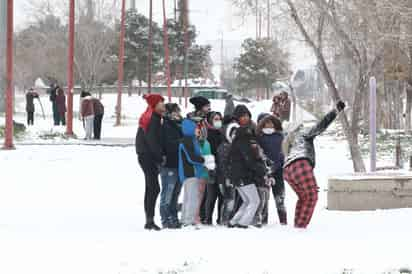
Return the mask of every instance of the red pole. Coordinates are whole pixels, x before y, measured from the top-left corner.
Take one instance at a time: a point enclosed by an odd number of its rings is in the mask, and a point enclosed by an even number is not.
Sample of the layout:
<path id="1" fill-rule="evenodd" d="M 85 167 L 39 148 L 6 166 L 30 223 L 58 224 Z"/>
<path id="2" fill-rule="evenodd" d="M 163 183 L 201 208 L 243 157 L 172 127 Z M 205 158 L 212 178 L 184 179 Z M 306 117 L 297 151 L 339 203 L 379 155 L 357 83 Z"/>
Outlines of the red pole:
<path id="1" fill-rule="evenodd" d="M 184 90 L 185 104 L 185 108 L 189 107 L 188 106 L 188 56 L 189 40 L 188 31 L 188 26 L 189 22 L 188 13 L 188 0 L 183 0 L 184 2 L 184 52 L 184 69 L 185 85 Z"/>
<path id="2" fill-rule="evenodd" d="M 4 149 L 9 150 L 14 149 L 13 140 L 13 36 L 14 32 L 13 7 L 13 0 L 7 0 L 7 43 L 6 72 L 7 76 L 6 83 L 7 87 L 6 92 L 6 117 L 5 134 L 5 138 Z"/>
<path id="3" fill-rule="evenodd" d="M 69 42 L 68 63 L 67 80 L 68 86 L 67 97 L 68 101 L 67 103 L 68 107 L 67 114 L 67 123 L 66 134 L 73 137 L 73 91 L 74 81 L 73 77 L 74 73 L 74 44 L 75 22 L 75 0 L 70 0 L 69 15 Z"/>
<path id="4" fill-rule="evenodd" d="M 125 43 L 124 39 L 125 33 L 125 0 L 122 0 L 121 22 L 121 28 L 119 45 L 119 54 L 118 75 L 118 94 L 117 98 L 116 115 L 116 126 L 120 126 L 121 124 L 121 117 L 122 95 L 123 83 L 124 55 L 124 51 Z"/>
<path id="5" fill-rule="evenodd" d="M 148 36 L 149 41 L 148 50 L 148 93 L 151 93 L 152 85 L 152 52 L 153 40 L 152 42 L 153 36 L 152 31 L 153 31 L 152 27 L 153 19 L 152 13 L 153 11 L 152 4 L 152 0 L 150 0 L 149 15 L 149 38 Z"/>
<path id="6" fill-rule="evenodd" d="M 168 39 L 167 20 L 166 15 L 165 0 L 163 0 L 163 9 L 164 29 L 164 39 L 165 57 L 166 69 L 167 85 L 168 99 L 170 103 L 172 101 L 171 80 L 170 70 L 169 55 L 169 48 Z"/>

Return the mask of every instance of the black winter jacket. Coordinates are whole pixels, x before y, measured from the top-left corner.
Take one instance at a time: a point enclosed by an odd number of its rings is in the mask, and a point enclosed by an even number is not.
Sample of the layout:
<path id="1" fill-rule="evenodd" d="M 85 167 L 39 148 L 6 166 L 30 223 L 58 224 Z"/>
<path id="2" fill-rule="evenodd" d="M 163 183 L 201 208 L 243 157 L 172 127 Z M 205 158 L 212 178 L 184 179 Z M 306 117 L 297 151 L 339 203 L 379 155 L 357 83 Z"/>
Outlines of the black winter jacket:
<path id="1" fill-rule="evenodd" d="M 166 158 L 165 167 L 169 168 L 178 169 L 178 152 L 180 141 L 182 140 L 183 136 L 181 127 L 181 123 L 173 120 L 165 116 L 164 121 L 162 128 L 162 140 L 161 144 L 162 148 L 162 155 Z"/>
<path id="2" fill-rule="evenodd" d="M 231 179 L 233 184 L 237 187 L 245 186 L 256 183 L 256 177 L 262 177 L 266 174 L 261 174 L 262 170 L 258 164 L 259 156 L 257 152 L 252 148 L 252 141 L 254 137 L 254 133 L 250 128 L 246 127 L 242 127 L 237 130 L 236 137 L 232 145 L 230 150 L 230 154 L 229 158 L 231 163 Z"/>
<path id="3" fill-rule="evenodd" d="M 219 147 L 224 141 L 225 137 L 223 135 L 221 131 L 213 128 L 209 128 L 208 131 L 208 135 L 207 139 L 210 144 L 212 154 L 217 158 L 218 156 L 217 151 Z"/>
<path id="4" fill-rule="evenodd" d="M 299 129 L 295 132 L 289 133 L 290 135 L 286 138 L 284 152 L 286 156 L 285 167 L 287 167 L 293 163 L 298 160 L 304 159 L 308 160 L 314 168 L 316 164 L 316 157 L 314 143 L 314 139 L 325 131 L 337 117 L 337 110 L 333 110 L 326 115 L 323 119 L 314 126 L 307 130 L 303 129 Z"/>
<path id="5" fill-rule="evenodd" d="M 142 154 L 151 157 L 153 161 L 154 161 L 159 165 L 162 161 L 162 149 L 161 145 L 162 139 L 161 116 L 155 112 L 153 112 L 149 125 L 146 133 L 143 128 L 139 127 L 137 132 L 135 145 L 137 154 Z"/>

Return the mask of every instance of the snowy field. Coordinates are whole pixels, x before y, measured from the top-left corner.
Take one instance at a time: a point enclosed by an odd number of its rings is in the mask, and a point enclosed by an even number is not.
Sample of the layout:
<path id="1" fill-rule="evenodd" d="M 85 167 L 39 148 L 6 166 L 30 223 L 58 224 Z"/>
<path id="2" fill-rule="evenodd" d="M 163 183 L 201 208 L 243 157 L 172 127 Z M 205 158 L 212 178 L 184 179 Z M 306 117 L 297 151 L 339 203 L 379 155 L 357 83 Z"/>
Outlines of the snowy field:
<path id="1" fill-rule="evenodd" d="M 147 232 L 143 230 L 144 221 L 143 202 L 144 182 L 142 173 L 137 164 L 134 148 L 71 145 L 67 146 L 44 145 L 40 146 L 20 146 L 14 151 L 0 151 L 0 274 L 11 274 L 107 274 L 162 273 L 174 274 L 187 273 L 237 273 L 241 274 L 290 273 L 359 273 L 395 273 L 401 267 L 412 267 L 412 210 L 408 209 L 356 213 L 346 212 L 334 212 L 326 210 L 326 192 L 328 176 L 351 172 L 351 166 L 345 142 L 340 142 L 329 136 L 318 138 L 318 168 L 316 172 L 321 190 L 319 203 L 311 226 L 307 231 L 298 231 L 293 228 L 293 216 L 296 197 L 287 186 L 287 205 L 290 226 L 286 227 L 279 226 L 272 201 L 271 207 L 270 226 L 264 229 L 232 230 L 218 227 L 195 230 L 188 228 L 177 231 Z M 143 110 L 144 104 L 136 97 L 126 101 L 127 126 L 114 129 L 112 115 L 113 100 L 105 102 L 109 114 L 105 123 L 105 137 L 134 138 L 138 113 Z M 254 114 L 268 110 L 269 102 L 251 104 Z M 42 123 L 30 130 L 34 140 L 39 130 L 51 130 L 47 123 Z M 81 130 L 80 123 L 76 121 L 76 131 Z M 219 109 L 223 102 L 214 102 Z M 24 118 L 18 113 L 19 120 Z"/>

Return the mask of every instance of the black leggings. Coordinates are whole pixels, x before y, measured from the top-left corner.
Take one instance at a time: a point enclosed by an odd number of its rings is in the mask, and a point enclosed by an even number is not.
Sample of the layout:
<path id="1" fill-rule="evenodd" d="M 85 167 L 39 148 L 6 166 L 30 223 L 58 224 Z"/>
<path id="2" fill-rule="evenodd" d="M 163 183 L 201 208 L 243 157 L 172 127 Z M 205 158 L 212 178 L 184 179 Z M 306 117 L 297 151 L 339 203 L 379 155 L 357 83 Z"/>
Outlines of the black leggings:
<path id="1" fill-rule="evenodd" d="M 30 125 L 34 125 L 34 112 L 27 112 L 27 124 Z"/>
<path id="2" fill-rule="evenodd" d="M 221 218 L 223 203 L 223 196 L 219 188 L 218 181 L 213 178 L 210 179 L 215 181 L 212 183 L 207 184 L 207 188 L 206 209 L 206 223 L 211 225 L 212 223 L 213 225 L 213 215 L 216 203 L 217 200 L 218 202 L 218 216 L 217 223 L 221 225 Z"/>
<path id="3" fill-rule="evenodd" d="M 138 156 L 138 160 L 140 165 L 143 170 L 145 177 L 145 189 L 144 206 L 146 217 L 146 223 L 150 223 L 154 221 L 156 203 L 160 192 L 159 178 L 159 169 L 155 161 L 148 155 L 144 155 L 142 154 Z"/>

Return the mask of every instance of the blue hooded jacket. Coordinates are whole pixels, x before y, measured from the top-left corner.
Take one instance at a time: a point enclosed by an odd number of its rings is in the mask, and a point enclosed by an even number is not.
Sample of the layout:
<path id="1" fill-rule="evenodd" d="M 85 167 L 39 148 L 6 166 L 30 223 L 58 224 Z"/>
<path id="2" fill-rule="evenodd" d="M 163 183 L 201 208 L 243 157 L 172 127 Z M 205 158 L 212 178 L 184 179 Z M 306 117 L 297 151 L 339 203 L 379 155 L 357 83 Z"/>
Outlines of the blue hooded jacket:
<path id="1" fill-rule="evenodd" d="M 201 178 L 204 166 L 203 167 L 204 160 L 202 156 L 200 144 L 195 135 L 197 124 L 192 120 L 188 119 L 184 119 L 182 123 L 182 129 L 183 137 L 182 141 L 179 146 L 179 177 L 181 184 L 188 178 L 194 177 Z"/>

